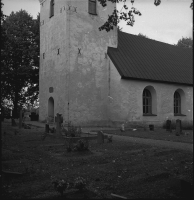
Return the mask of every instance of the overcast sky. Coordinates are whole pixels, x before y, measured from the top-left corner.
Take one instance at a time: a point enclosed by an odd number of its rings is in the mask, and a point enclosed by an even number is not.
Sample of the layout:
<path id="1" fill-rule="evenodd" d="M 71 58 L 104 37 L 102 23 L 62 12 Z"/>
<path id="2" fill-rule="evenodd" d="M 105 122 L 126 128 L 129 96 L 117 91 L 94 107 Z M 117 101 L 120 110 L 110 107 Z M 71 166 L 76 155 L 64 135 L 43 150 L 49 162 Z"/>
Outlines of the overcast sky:
<path id="1" fill-rule="evenodd" d="M 152 39 L 171 44 L 175 44 L 183 37 L 192 37 L 193 23 L 193 10 L 190 9 L 190 5 L 192 0 L 163 0 L 160 6 L 154 6 L 154 0 L 135 0 L 135 3 L 132 5 L 142 13 L 142 16 L 135 16 L 135 23 L 133 27 L 129 26 L 125 26 L 124 22 L 119 26 L 123 27 L 123 31 L 129 33 L 137 35 L 137 34 L 141 33 L 147 36 Z M 13 11 L 15 12 L 21 9 L 25 10 L 35 18 L 40 10 L 39 0 L 1 0 L 4 4 L 3 10 L 4 14 L 9 15 Z M 131 1 L 127 0 L 130 7 L 132 6 Z"/>

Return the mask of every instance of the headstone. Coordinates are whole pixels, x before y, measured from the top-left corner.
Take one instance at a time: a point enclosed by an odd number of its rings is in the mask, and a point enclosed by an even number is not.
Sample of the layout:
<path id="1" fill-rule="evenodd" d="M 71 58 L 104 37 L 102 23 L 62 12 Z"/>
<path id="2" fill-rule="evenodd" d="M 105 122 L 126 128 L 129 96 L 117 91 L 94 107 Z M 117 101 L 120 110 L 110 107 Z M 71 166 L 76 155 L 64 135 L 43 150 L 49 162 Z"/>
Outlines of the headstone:
<path id="1" fill-rule="evenodd" d="M 29 115 L 31 114 L 31 113 L 27 111 L 27 112 L 24 113 L 24 121 L 30 121 L 31 120 Z"/>
<path id="2" fill-rule="evenodd" d="M 121 131 L 124 132 L 125 130 L 124 124 L 122 124 L 121 127 Z"/>
<path id="3" fill-rule="evenodd" d="M 104 143 L 104 135 L 102 131 L 99 131 L 97 135 L 97 142 L 100 144 Z"/>
<path id="4" fill-rule="evenodd" d="M 12 126 L 17 126 L 17 125 L 14 118 L 11 119 L 12 122 Z"/>
<path id="5" fill-rule="evenodd" d="M 176 131 L 175 132 L 178 137 L 181 133 L 182 135 L 182 129 L 181 120 L 177 119 L 176 122 Z"/>
<path id="6" fill-rule="evenodd" d="M 172 120 L 166 120 L 166 131 L 168 131 L 172 132 L 171 121 Z"/>
<path id="7" fill-rule="evenodd" d="M 49 124 L 45 124 L 45 133 L 49 133 Z"/>
<path id="8" fill-rule="evenodd" d="M 56 119 L 56 133 L 59 134 L 61 133 L 61 126 L 63 122 L 63 119 L 62 114 L 57 113 L 57 115 L 55 119 Z"/>
<path id="9" fill-rule="evenodd" d="M 149 125 L 150 131 L 154 131 L 154 125 Z"/>

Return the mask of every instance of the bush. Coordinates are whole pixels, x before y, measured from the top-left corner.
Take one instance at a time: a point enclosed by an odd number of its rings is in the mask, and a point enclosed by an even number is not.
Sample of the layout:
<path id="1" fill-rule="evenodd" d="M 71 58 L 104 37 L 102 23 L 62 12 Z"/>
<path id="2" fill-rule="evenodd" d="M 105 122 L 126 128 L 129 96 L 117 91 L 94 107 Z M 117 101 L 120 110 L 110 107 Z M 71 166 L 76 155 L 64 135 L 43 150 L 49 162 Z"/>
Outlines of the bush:
<path id="1" fill-rule="evenodd" d="M 88 142 L 89 141 L 82 139 L 80 139 L 80 141 L 79 139 L 75 145 L 73 150 L 76 151 L 81 151 L 88 150 L 88 145 L 89 147 Z"/>
<path id="2" fill-rule="evenodd" d="M 67 189 L 68 183 L 62 179 L 63 180 L 56 180 L 52 181 L 52 183 L 54 186 L 55 190 L 61 194 L 62 197 L 64 191 Z"/>
<path id="3" fill-rule="evenodd" d="M 81 192 L 84 188 L 85 190 L 86 184 L 86 183 L 85 179 L 81 177 L 77 177 L 75 180 L 74 187 L 75 189 L 79 189 Z"/>
<path id="4" fill-rule="evenodd" d="M 61 128 L 61 129 L 65 136 L 68 137 L 80 137 L 80 136 L 82 132 L 82 130 L 80 126 L 78 127 L 72 125 L 70 121 L 66 126 L 67 126 L 67 130 L 63 124 Z"/>

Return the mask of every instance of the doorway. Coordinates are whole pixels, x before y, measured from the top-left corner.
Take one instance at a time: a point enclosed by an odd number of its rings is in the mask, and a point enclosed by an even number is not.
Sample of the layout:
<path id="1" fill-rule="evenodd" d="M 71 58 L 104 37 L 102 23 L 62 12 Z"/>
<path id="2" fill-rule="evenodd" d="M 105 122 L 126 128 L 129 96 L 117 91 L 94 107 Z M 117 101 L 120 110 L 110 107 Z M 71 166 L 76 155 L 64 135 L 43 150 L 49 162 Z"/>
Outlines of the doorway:
<path id="1" fill-rule="evenodd" d="M 48 100 L 48 117 L 50 122 L 54 122 L 54 101 L 53 97 L 50 97 Z"/>

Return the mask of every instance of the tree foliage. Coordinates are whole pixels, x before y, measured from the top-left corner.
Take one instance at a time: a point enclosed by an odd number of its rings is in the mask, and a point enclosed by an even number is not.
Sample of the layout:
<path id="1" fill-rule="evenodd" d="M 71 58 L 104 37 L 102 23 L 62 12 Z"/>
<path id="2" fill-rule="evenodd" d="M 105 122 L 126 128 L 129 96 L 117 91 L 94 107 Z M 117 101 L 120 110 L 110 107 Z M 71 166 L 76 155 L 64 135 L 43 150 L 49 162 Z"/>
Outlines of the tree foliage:
<path id="1" fill-rule="evenodd" d="M 5 33 L 4 44 L 1 50 L 1 87 L 2 101 L 8 101 L 12 102 L 14 107 L 13 112 L 13 116 L 17 117 L 18 106 L 20 107 L 30 99 L 32 103 L 36 99 L 38 95 L 39 69 L 39 16 L 38 14 L 37 19 L 33 19 L 26 11 L 22 10 L 16 13 L 12 12 L 9 17 L 8 15 L 2 23 L 2 28 Z"/>
<path id="2" fill-rule="evenodd" d="M 115 8 L 112 14 L 107 16 L 109 17 L 108 18 L 104 24 L 100 27 L 99 28 L 100 32 L 101 30 L 105 30 L 108 32 L 114 28 L 114 27 L 118 25 L 121 20 L 127 21 L 126 22 L 126 24 L 132 26 L 134 25 L 135 21 L 135 15 L 139 15 L 140 16 L 142 15 L 141 12 L 134 7 L 133 6 L 135 0 L 129 0 L 131 2 L 132 6 L 130 9 L 126 4 L 126 2 L 127 0 L 98 0 L 100 4 L 104 7 L 108 6 L 107 5 L 107 2 L 117 3 L 122 2 L 123 4 L 123 5 L 120 11 Z M 161 0 L 153 0 L 155 6 L 159 6 L 161 4 Z M 193 9 L 193 0 L 189 8 Z"/>
<path id="3" fill-rule="evenodd" d="M 179 39 L 176 46 L 177 46 L 185 48 L 193 48 L 193 42 L 192 38 L 186 38 L 188 37 L 184 38 L 182 36 L 182 39 Z"/>
<path id="4" fill-rule="evenodd" d="M 145 35 L 141 33 L 139 33 L 138 36 L 146 38 L 150 38 Z"/>

